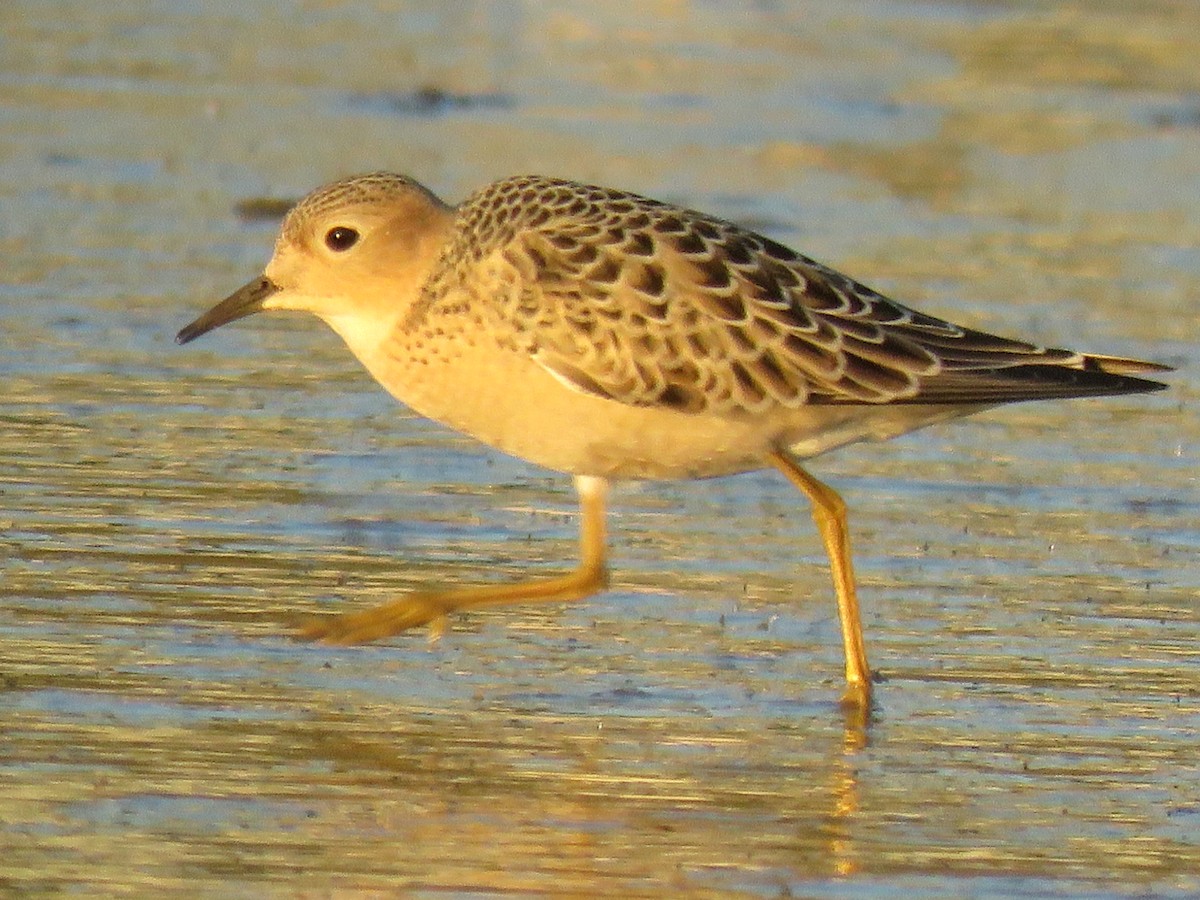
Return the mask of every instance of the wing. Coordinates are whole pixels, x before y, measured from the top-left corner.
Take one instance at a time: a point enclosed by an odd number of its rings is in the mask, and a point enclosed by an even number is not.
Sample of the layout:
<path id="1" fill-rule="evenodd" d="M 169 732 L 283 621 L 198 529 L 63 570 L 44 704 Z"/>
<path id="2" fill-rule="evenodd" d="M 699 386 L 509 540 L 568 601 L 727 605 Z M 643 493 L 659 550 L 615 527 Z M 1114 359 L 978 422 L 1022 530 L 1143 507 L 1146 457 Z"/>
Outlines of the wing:
<path id="1" fill-rule="evenodd" d="M 571 388 L 629 404 L 722 414 L 815 404 L 941 403 L 969 404 L 1148 390 L 1158 385 L 1132 375 L 1164 368 L 1153 364 L 1040 347 L 971 330 L 917 312 L 767 238 L 721 220 L 629 194 L 547 179 L 501 181 L 466 203 L 460 212 L 470 234 L 474 266 L 457 266 L 466 288 L 493 312 L 493 327 L 499 339 L 522 349 Z"/>

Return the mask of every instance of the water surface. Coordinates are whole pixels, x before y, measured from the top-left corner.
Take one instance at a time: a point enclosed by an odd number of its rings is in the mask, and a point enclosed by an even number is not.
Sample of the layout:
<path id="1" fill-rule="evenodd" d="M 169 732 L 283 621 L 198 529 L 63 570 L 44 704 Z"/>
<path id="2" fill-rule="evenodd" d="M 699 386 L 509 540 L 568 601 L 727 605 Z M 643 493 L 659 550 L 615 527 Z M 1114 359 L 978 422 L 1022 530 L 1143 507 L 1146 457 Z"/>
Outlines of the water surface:
<path id="1" fill-rule="evenodd" d="M 14 6 L 0 24 L 0 380 L 0 892 L 237 895 L 975 896 L 1200 894 L 1200 601 L 1197 384 L 1200 232 L 1200 14 L 1191 3 L 960 2 L 535 4 L 503 3 L 247 4 L 140 0 L 111 8 L 73 2 Z M 262 268 L 275 223 L 247 214 L 246 201 L 297 197 L 328 178 L 381 167 L 409 171 L 451 199 L 499 175 L 536 171 L 625 187 L 741 220 L 929 311 L 1008 334 L 1179 365 L 1168 394 L 1012 408 L 880 446 L 852 447 L 813 464 L 849 500 L 869 650 L 883 679 L 868 728 L 840 713 L 841 651 L 826 563 L 802 499 L 770 472 L 703 484 L 627 485 L 614 492 L 614 589 L 588 603 L 465 615 L 434 645 L 419 633 L 365 648 L 329 649 L 289 639 L 302 616 L 368 605 L 413 587 L 558 570 L 575 553 L 575 504 L 567 479 L 497 455 L 396 408 L 317 322 L 284 316 L 241 322 L 182 350 L 171 343 L 176 329 Z"/>

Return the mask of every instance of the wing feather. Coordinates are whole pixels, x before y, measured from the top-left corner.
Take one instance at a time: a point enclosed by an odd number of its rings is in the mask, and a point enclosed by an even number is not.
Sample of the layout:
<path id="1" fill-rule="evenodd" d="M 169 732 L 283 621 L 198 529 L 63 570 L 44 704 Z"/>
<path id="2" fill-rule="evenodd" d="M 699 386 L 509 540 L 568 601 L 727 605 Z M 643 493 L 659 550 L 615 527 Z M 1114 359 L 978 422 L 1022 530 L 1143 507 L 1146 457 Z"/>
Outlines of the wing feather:
<path id="1" fill-rule="evenodd" d="M 942 403 L 971 404 L 1149 390 L 1159 385 L 1134 376 L 1166 368 L 1135 360 L 1093 356 L 1011 340 L 964 327 L 912 310 L 774 241 L 722 220 L 625 193 L 550 179 L 522 178 L 494 183 L 460 207 L 460 240 L 427 292 L 465 290 L 493 312 L 491 325 L 498 339 L 527 353 L 563 382 L 580 391 L 628 404 L 721 414 L 756 413 L 774 407 L 798 408 L 806 404 Z"/>

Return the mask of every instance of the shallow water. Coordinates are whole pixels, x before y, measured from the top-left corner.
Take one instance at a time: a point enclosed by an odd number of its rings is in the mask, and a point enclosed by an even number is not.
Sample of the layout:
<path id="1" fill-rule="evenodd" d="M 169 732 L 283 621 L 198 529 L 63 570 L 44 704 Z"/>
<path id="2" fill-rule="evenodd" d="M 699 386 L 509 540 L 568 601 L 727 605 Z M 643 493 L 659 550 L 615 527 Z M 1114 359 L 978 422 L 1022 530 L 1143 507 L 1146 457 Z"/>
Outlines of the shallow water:
<path id="1" fill-rule="evenodd" d="M 1197 384 L 1200 252 L 1200 14 L 1191 3 L 929 3 L 595 4 L 423 3 L 226 5 L 140 0 L 111 9 L 75 2 L 14 6 L 0 22 L 0 241 L 5 261 L 0 306 L 0 893 L 366 895 L 1018 896 L 1193 895 L 1200 892 L 1200 602 Z M 180 350 L 174 331 L 264 265 L 275 225 L 238 212 L 248 200 L 295 197 L 332 176 L 378 168 L 406 169 L 451 198 L 499 175 L 533 170 L 630 188 L 744 221 L 927 310 L 1005 333 L 1179 365 L 1167 394 L 1012 408 L 880 446 L 852 447 L 813 464 L 849 500 L 870 655 L 883 677 L 867 727 L 839 712 L 840 646 L 826 564 L 801 497 L 768 472 L 706 483 L 620 486 L 613 501 L 614 590 L 584 604 L 464 615 L 433 645 L 420 634 L 344 650 L 293 643 L 288 630 L 305 615 L 379 602 L 408 587 L 560 569 L 575 551 L 574 500 L 566 479 L 497 455 L 399 410 L 316 322 L 283 316 L 242 322 Z"/>

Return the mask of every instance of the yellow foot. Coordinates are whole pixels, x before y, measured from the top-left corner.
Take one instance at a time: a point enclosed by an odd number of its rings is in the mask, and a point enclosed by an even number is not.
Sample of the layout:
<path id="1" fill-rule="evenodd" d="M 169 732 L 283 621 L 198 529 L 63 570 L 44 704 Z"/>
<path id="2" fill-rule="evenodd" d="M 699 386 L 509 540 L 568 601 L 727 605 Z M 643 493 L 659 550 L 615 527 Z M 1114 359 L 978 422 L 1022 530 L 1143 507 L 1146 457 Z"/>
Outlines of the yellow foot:
<path id="1" fill-rule="evenodd" d="M 559 602 L 581 599 L 604 587 L 606 576 L 602 563 L 589 563 L 568 574 L 542 580 L 503 584 L 467 586 L 443 591 L 417 591 L 371 609 L 311 620 L 301 629 L 300 636 L 325 643 L 347 645 L 382 639 L 422 625 L 432 624 L 434 638 L 444 629 L 445 617 L 455 611 L 478 607 L 526 602 Z"/>
<path id="2" fill-rule="evenodd" d="M 872 705 L 872 682 L 868 680 L 853 680 L 849 681 L 840 701 L 841 708 L 849 715 L 854 714 L 862 717 L 862 722 L 866 724 Z"/>
<path id="3" fill-rule="evenodd" d="M 582 599 L 603 588 L 607 582 L 604 518 L 606 485 L 602 479 L 578 475 L 574 480 L 580 497 L 582 514 L 580 540 L 582 559 L 578 568 L 563 575 L 538 580 L 513 583 L 466 586 L 439 591 L 417 591 L 376 607 L 361 611 L 312 619 L 299 630 L 300 637 L 330 644 L 348 645 L 381 639 L 430 623 L 434 640 L 444 631 L 446 616 L 455 611 L 476 607 L 527 602 L 562 602 Z"/>
<path id="4" fill-rule="evenodd" d="M 369 642 L 391 636 L 406 630 L 428 624 L 432 626 L 435 637 L 444 630 L 445 617 L 454 608 L 447 604 L 445 596 L 437 592 L 422 593 L 418 592 L 403 597 L 395 601 L 362 611 L 314 618 L 306 622 L 299 631 L 300 637 L 328 644 L 345 645 Z"/>

